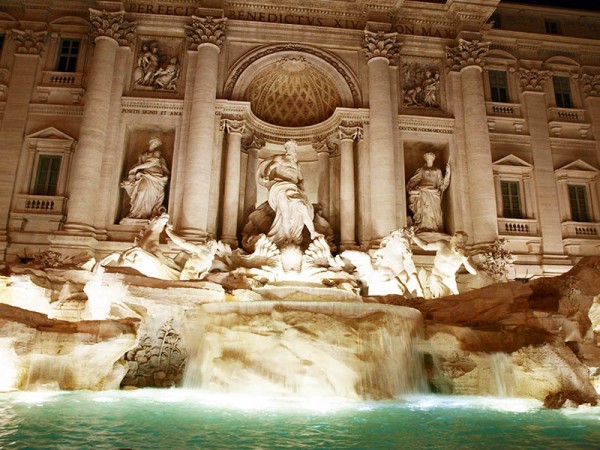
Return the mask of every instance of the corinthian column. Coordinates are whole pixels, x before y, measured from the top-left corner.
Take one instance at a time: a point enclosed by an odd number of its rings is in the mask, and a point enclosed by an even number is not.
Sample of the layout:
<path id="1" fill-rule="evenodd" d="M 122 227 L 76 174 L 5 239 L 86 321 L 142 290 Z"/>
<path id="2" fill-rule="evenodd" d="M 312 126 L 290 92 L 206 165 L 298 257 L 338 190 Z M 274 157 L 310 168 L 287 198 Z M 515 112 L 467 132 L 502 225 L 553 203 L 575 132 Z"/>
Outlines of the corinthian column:
<path id="1" fill-rule="evenodd" d="M 107 130 L 109 119 L 109 111 L 117 50 L 120 45 L 128 45 L 133 36 L 134 26 L 124 19 L 124 12 L 109 12 L 90 9 L 90 18 L 93 26 L 92 37 L 94 38 L 95 48 L 90 69 L 88 73 L 87 86 L 84 102 L 83 116 L 81 122 L 79 144 L 74 155 L 69 192 L 67 220 L 64 229 L 70 232 L 82 232 L 86 234 L 95 232 L 93 226 L 96 207 L 95 199 L 100 183 L 102 160 L 107 138 Z"/>
<path id="2" fill-rule="evenodd" d="M 452 76 L 459 76 L 461 88 L 455 95 L 462 95 L 462 100 L 464 123 L 464 135 L 466 151 L 470 209 L 469 213 L 473 224 L 473 240 L 476 244 L 494 241 L 498 237 L 497 224 L 497 215 L 490 141 L 486 118 L 487 114 L 482 73 L 483 59 L 489 48 L 489 43 L 459 39 L 458 46 L 446 48 L 447 62 Z"/>
<path id="3" fill-rule="evenodd" d="M 245 223 L 248 217 L 256 208 L 257 196 L 257 189 L 256 176 L 259 160 L 259 151 L 265 144 L 265 140 L 252 136 L 243 143 L 247 153 L 247 159 L 244 196 L 243 221 Z"/>
<path id="4" fill-rule="evenodd" d="M 182 233 L 188 237 L 201 239 L 206 235 L 208 227 L 209 197 L 212 165 L 213 144 L 215 133 L 215 108 L 217 88 L 218 66 L 218 56 L 223 42 L 226 23 L 226 19 L 214 19 L 210 17 L 203 18 L 192 16 L 192 26 L 186 26 L 187 38 L 190 44 L 190 50 L 197 50 L 196 67 L 196 73 L 192 95 L 192 104 L 188 135 L 188 145 L 185 164 L 181 218 Z"/>
<path id="5" fill-rule="evenodd" d="M 596 139 L 596 152 L 597 162 L 600 163 L 600 139 L 597 138 L 600 136 L 600 74 L 591 75 L 585 73 L 582 77 L 583 90 L 585 98 L 585 102 L 584 103 L 592 123 L 592 134 Z M 597 182 L 596 185 L 598 194 L 600 195 L 600 182 Z"/>
<path id="6" fill-rule="evenodd" d="M 5 104 L 5 112 L 1 122 L 0 131 L 0 157 L 2 162 L 0 166 L 0 260 L 4 260 L 4 253 L 6 249 L 9 212 L 22 141 L 28 117 L 28 109 L 37 73 L 41 52 L 43 48 L 47 32 L 35 32 L 31 30 L 12 30 L 11 36 L 15 43 L 15 56 Z"/>
<path id="7" fill-rule="evenodd" d="M 392 100 L 392 92 L 389 69 L 390 62 L 395 62 L 400 45 L 396 42 L 397 33 L 370 32 L 365 30 L 364 50 L 368 63 L 369 95 L 369 114 L 370 128 L 369 137 L 371 201 L 372 208 L 371 227 L 374 239 L 381 239 L 396 228 L 396 188 L 394 128 L 396 123 L 396 118 L 393 114 Z"/>
<path id="8" fill-rule="evenodd" d="M 329 177 L 330 169 L 330 163 L 329 159 L 331 152 L 326 141 L 321 141 L 313 144 L 313 148 L 317 152 L 318 160 L 318 202 L 322 208 L 322 214 L 326 219 L 330 220 L 330 181 Z"/>
<path id="9" fill-rule="evenodd" d="M 356 222 L 355 199 L 354 151 L 354 141 L 360 139 L 362 132 L 360 128 L 356 127 L 348 127 L 340 126 L 338 130 L 341 143 L 340 180 L 340 244 L 341 250 L 353 248 L 356 244 L 355 236 Z"/>
<path id="10" fill-rule="evenodd" d="M 244 121 L 227 119 L 224 122 L 224 129 L 228 136 L 228 143 L 225 168 L 225 177 L 224 194 L 222 214 L 222 241 L 235 247 L 237 246 L 237 228 L 239 205 L 241 154 L 241 140 L 245 125 Z"/>
<path id="11" fill-rule="evenodd" d="M 549 71 L 520 69 L 520 82 L 526 114 L 526 118 L 531 138 L 531 146 L 533 165 L 534 178 L 537 194 L 538 215 L 542 237 L 542 250 L 545 258 L 552 255 L 560 255 L 564 253 L 562 238 L 561 219 L 559 209 L 557 205 L 558 193 L 556 178 L 554 171 L 552 152 L 548 124 L 547 107 L 545 89 L 545 83 L 552 77 Z"/>

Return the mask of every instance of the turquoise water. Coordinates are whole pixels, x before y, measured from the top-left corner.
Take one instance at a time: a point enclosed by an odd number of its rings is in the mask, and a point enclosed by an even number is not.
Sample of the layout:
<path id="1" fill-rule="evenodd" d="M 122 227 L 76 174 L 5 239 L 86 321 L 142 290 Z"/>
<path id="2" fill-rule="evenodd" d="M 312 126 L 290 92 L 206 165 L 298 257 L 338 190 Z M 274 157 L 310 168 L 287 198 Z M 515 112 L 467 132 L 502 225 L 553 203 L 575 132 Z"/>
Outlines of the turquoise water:
<path id="1" fill-rule="evenodd" d="M 493 448 L 588 449 L 600 447 L 600 408 L 593 408 L 560 411 L 544 410 L 536 401 L 469 397 L 415 396 L 392 402 L 355 402 L 325 399 L 301 400 L 268 400 L 261 398 L 208 395 L 197 391 L 144 389 L 135 391 L 83 392 L 39 392 L 0 394 L 0 448 L 84 448 L 237 449 L 288 449 L 319 448 L 334 449 Z"/>

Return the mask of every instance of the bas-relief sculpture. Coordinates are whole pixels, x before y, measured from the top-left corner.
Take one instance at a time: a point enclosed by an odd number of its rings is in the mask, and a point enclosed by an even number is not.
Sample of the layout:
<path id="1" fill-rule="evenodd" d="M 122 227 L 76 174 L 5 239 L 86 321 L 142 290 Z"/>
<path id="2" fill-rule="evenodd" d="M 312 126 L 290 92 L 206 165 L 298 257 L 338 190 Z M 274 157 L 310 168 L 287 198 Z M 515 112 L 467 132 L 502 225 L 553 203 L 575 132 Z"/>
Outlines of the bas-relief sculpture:
<path id="1" fill-rule="evenodd" d="M 137 87 L 149 87 L 153 89 L 175 91 L 177 88 L 177 81 L 180 76 L 180 65 L 177 57 L 165 55 L 161 55 L 160 49 L 158 43 L 153 42 L 143 44 L 137 59 L 137 65 L 134 71 L 134 80 Z"/>
<path id="2" fill-rule="evenodd" d="M 416 64 L 410 64 L 405 66 L 404 76 L 403 103 L 404 107 L 415 107 L 436 108 L 440 108 L 440 73 L 438 69 L 434 67 L 427 67 Z"/>
<path id="3" fill-rule="evenodd" d="M 130 168 L 127 178 L 121 183 L 121 187 L 124 188 L 130 199 L 130 208 L 126 216 L 127 218 L 138 219 L 149 219 L 158 215 L 163 205 L 165 193 L 165 187 L 169 179 L 170 173 L 165 160 L 160 149 L 162 142 L 159 137 L 154 136 L 149 139 L 148 149 L 141 154 L 135 164 Z"/>
<path id="4" fill-rule="evenodd" d="M 436 156 L 434 153 L 428 152 L 423 155 L 425 163 L 422 167 L 418 169 L 408 182 L 406 189 L 408 194 L 409 207 L 413 214 L 412 218 L 413 224 L 418 231 L 422 231 L 443 232 L 444 228 L 442 209 L 442 198 L 444 191 L 448 188 L 450 181 L 450 162 L 447 163 L 445 176 L 440 169 L 433 166 Z"/>

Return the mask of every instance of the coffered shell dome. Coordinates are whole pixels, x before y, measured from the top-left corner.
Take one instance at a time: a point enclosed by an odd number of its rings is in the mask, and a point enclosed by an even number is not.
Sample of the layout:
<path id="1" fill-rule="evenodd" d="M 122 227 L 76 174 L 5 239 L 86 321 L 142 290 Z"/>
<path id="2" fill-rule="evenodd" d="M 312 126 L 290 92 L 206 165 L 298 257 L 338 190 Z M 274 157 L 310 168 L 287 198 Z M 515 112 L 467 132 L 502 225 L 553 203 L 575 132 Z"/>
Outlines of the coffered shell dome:
<path id="1" fill-rule="evenodd" d="M 245 92 L 244 99 L 250 102 L 252 110 L 257 117 L 271 124 L 290 127 L 299 127 L 312 125 L 322 122 L 332 115 L 337 106 L 341 106 L 341 98 L 332 79 L 321 70 L 308 62 L 302 57 L 285 57 L 276 62 L 269 65 L 255 76 Z"/>

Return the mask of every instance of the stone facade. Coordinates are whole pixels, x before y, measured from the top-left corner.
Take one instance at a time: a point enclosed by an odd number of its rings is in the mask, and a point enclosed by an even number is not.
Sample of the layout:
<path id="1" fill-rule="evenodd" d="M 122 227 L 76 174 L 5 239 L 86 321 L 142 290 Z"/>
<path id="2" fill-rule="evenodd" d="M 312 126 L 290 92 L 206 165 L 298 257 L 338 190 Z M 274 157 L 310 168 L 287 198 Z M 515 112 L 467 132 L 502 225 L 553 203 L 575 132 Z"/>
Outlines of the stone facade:
<path id="1" fill-rule="evenodd" d="M 435 153 L 435 168 L 451 167 L 453 177 L 441 201 L 445 234 L 465 230 L 473 248 L 504 238 L 515 258 L 517 278 L 563 272 L 582 256 L 600 253 L 600 13 L 499 3 L 499 0 L 447 2 L 370 1 L 253 2 L 227 0 L 195 1 L 116 1 L 88 0 L 67 4 L 46 0 L 45 13 L 25 0 L 6 0 L 0 6 L 0 260 L 17 261 L 50 249 L 70 256 L 84 251 L 99 258 L 128 247 L 147 220 L 128 217 L 130 198 L 120 185 L 136 161 L 144 165 L 149 140 L 159 138 L 159 152 L 169 175 L 162 206 L 171 216 L 177 233 L 196 243 L 214 237 L 237 246 L 249 214 L 268 197 L 255 177 L 259 162 L 282 152 L 288 138 L 298 142 L 298 159 L 304 175 L 304 192 L 332 226 L 338 248 L 375 248 L 390 231 L 413 223 L 406 186 L 428 152 Z M 415 249 L 415 257 L 426 263 L 431 257 Z M 175 251 L 167 239 L 164 251 Z"/>

